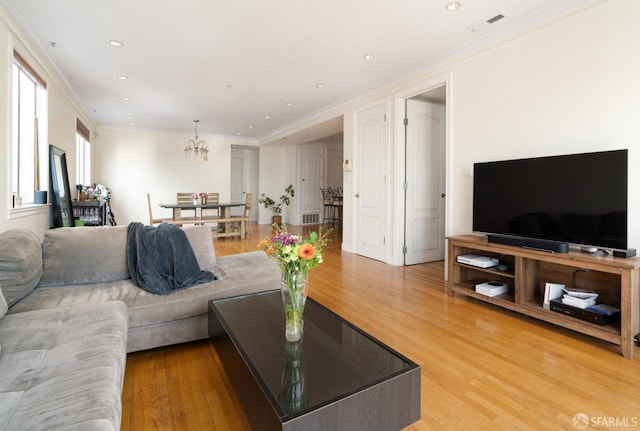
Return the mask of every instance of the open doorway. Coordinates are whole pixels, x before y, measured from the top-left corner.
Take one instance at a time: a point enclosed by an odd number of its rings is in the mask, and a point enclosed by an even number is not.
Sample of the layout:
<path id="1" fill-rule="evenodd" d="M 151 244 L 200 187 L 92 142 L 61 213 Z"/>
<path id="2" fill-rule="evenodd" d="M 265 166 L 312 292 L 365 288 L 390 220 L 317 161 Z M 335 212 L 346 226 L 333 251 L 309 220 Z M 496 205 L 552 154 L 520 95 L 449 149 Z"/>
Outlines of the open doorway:
<path id="1" fill-rule="evenodd" d="M 404 229 L 404 264 L 409 265 L 440 260 L 444 260 L 445 246 L 446 172 L 446 83 L 411 97 L 405 100 L 405 183 L 404 212 L 405 216 Z"/>

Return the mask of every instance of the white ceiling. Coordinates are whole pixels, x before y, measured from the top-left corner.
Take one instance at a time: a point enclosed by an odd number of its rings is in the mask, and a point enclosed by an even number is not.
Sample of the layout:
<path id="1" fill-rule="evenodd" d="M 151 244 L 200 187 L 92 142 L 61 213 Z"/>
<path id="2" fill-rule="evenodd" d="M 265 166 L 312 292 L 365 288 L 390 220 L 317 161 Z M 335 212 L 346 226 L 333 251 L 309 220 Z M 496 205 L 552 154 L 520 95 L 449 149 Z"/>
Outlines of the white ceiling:
<path id="1" fill-rule="evenodd" d="M 33 43 L 56 69 L 98 125 L 172 131 L 193 131 L 193 119 L 200 119 L 199 132 L 257 138 L 259 142 L 267 141 L 273 133 L 386 83 L 415 74 L 444 59 L 492 42 L 584 2 L 580 0 L 461 0 L 462 7 L 453 13 L 445 10 L 446 0 L 325 0 L 317 3 L 304 0 L 237 0 L 233 1 L 203 0 L 0 0 Z M 318 134 L 331 134 L 341 127 L 341 121 L 329 120 L 321 125 Z M 492 25 L 483 24 L 501 12 L 508 17 Z M 110 45 L 109 40 L 119 40 L 125 45 L 118 48 Z M 472 32 L 467 29 L 478 24 L 483 30 Z M 376 58 L 368 61 L 362 57 L 372 53 Z M 116 79 L 119 74 L 128 76 L 127 80 Z M 304 131 L 291 139 L 303 139 Z"/>

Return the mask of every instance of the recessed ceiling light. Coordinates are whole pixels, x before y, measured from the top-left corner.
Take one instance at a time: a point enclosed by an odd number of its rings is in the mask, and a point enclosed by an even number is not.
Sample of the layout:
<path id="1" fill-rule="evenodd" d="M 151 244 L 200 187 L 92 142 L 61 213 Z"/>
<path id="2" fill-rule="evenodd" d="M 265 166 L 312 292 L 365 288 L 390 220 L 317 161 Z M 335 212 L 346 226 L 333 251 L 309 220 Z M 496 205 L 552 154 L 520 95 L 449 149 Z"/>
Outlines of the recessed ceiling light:
<path id="1" fill-rule="evenodd" d="M 126 96 L 121 99 L 124 101 L 131 101 L 131 98 Z"/>
<path id="2" fill-rule="evenodd" d="M 133 112 L 127 112 L 126 115 L 128 116 L 132 116 L 133 114 Z"/>
<path id="3" fill-rule="evenodd" d="M 118 47 L 122 47 L 124 45 L 121 41 L 115 40 L 110 40 L 109 43 L 111 46 Z"/>
<path id="4" fill-rule="evenodd" d="M 127 80 L 128 78 L 127 76 L 123 75 L 117 75 L 117 78 L 120 80 Z"/>
<path id="5" fill-rule="evenodd" d="M 255 127 L 253 125 L 249 125 L 248 127 L 249 129 L 253 129 Z"/>
<path id="6" fill-rule="evenodd" d="M 268 115 L 265 115 L 264 118 L 265 119 L 269 119 L 272 118 Z"/>
<path id="7" fill-rule="evenodd" d="M 366 54 L 362 57 L 366 60 L 368 61 L 371 60 L 372 60 L 376 57 L 372 54 Z"/>
<path id="8" fill-rule="evenodd" d="M 131 122 L 127 124 L 130 126 L 134 126 L 136 124 L 132 122 Z"/>
<path id="9" fill-rule="evenodd" d="M 458 1 L 450 1 L 450 2 L 446 4 L 445 9 L 448 11 L 454 11 L 458 10 L 462 7 L 462 3 Z"/>
<path id="10" fill-rule="evenodd" d="M 326 85 L 323 83 L 317 83 L 316 86 L 318 88 L 324 88 Z"/>
<path id="11" fill-rule="evenodd" d="M 293 103 L 289 102 L 284 105 L 287 107 L 292 107 L 293 105 Z"/>

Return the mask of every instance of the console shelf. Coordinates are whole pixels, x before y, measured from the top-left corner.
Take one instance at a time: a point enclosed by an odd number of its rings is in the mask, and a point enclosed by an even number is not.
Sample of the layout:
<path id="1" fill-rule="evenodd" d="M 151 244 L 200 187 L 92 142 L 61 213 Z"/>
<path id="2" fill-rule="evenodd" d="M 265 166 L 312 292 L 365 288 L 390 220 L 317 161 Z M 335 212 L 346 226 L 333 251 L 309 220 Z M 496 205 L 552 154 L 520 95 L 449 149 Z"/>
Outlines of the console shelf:
<path id="1" fill-rule="evenodd" d="M 640 332 L 640 282 L 639 278 L 640 258 L 625 259 L 608 256 L 595 257 L 586 253 L 571 251 L 565 254 L 556 254 L 504 245 L 489 243 L 484 238 L 477 235 L 448 236 L 448 276 L 447 291 L 449 295 L 459 294 L 470 297 L 619 345 L 624 357 L 632 359 L 634 355 L 634 335 Z M 544 289 L 547 282 L 593 290 L 599 293 L 599 302 L 614 306 L 621 310 L 619 321 L 603 326 L 543 308 Z M 509 268 L 504 271 L 493 268 L 481 268 L 456 262 L 456 257 L 464 254 L 476 254 L 497 258 Z M 475 292 L 475 285 L 492 280 L 501 281 L 509 286 L 509 292 L 492 298 Z"/>

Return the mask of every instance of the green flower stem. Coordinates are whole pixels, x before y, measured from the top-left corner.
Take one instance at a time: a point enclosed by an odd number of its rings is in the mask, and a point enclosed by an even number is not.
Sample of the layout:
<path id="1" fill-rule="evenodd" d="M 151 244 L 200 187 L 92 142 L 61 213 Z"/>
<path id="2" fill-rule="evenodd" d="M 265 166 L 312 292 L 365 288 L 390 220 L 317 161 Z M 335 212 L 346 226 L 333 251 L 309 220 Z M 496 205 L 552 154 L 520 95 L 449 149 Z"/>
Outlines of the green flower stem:
<path id="1" fill-rule="evenodd" d="M 288 341 L 296 341 L 300 338 L 303 328 L 303 316 L 307 293 L 307 287 L 308 273 L 304 272 L 282 272 L 282 292 L 286 323 L 286 335 Z"/>

